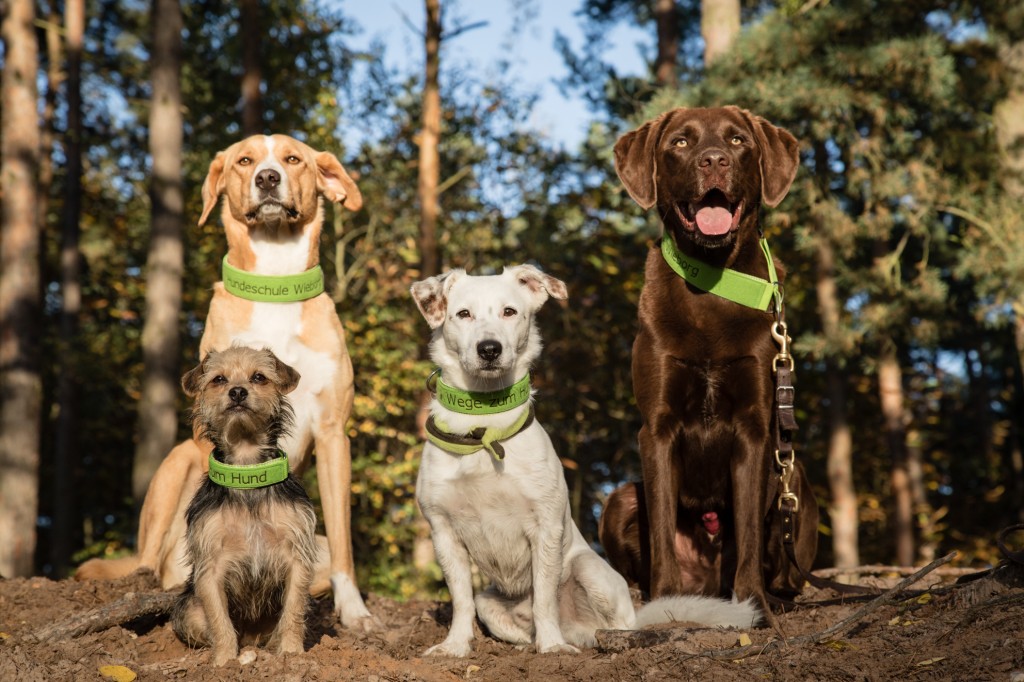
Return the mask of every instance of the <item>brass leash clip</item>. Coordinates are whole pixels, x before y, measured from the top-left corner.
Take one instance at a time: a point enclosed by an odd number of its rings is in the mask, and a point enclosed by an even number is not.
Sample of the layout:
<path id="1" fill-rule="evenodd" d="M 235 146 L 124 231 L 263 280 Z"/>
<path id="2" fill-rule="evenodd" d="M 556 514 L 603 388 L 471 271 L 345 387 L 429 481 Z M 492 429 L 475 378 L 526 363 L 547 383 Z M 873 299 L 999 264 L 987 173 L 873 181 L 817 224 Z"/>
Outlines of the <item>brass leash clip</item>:
<path id="1" fill-rule="evenodd" d="M 780 346 L 780 350 L 775 356 L 772 362 L 773 373 L 777 372 L 780 363 L 791 366 L 792 359 L 789 350 L 789 346 L 792 340 L 787 333 L 787 323 L 780 321 L 771 324 L 771 335 Z"/>
<path id="2" fill-rule="evenodd" d="M 799 497 L 791 490 L 790 483 L 791 479 L 795 470 L 795 452 L 790 452 L 788 457 L 784 462 L 780 455 L 780 451 L 775 450 L 775 459 L 780 468 L 780 479 L 782 490 L 779 496 L 779 508 L 783 510 L 784 502 L 788 502 L 792 503 L 792 510 L 794 514 L 799 511 Z"/>

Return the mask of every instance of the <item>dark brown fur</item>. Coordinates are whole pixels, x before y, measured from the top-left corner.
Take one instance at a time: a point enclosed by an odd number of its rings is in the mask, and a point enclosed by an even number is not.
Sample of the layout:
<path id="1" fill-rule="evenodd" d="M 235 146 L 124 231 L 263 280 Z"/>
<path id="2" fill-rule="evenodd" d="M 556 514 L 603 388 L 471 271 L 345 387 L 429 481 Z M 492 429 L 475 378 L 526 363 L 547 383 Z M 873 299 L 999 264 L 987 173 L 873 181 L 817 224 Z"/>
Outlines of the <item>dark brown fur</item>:
<path id="1" fill-rule="evenodd" d="M 657 246 L 649 251 L 639 309 L 639 330 L 633 349 L 633 385 L 643 422 L 639 437 L 644 483 L 621 486 L 608 498 L 599 533 L 612 565 L 655 597 L 692 593 L 757 598 L 764 613 L 769 614 L 765 590 L 793 596 L 804 582 L 783 554 L 772 474 L 774 442 L 772 360 L 778 350 L 770 334 L 773 313 L 754 310 L 692 287 L 670 269 Z M 657 205 L 666 238 L 674 238 L 681 252 L 707 263 L 768 279 L 767 265 L 758 244 L 760 205 L 776 206 L 788 191 L 799 165 L 797 141 L 787 132 L 735 106 L 710 109 L 676 109 L 623 136 L 615 146 L 616 169 L 630 195 L 645 209 Z M 801 468 L 797 471 L 795 491 L 801 498 L 796 555 L 808 569 L 816 551 L 817 507 Z M 697 227 L 695 211 L 708 203 L 728 207 L 735 218 L 727 234 L 706 233 Z M 703 520 L 708 513 L 717 515 L 718 527 Z"/>
<path id="2" fill-rule="evenodd" d="M 298 479 L 290 473 L 286 481 L 256 489 L 231 489 L 205 479 L 188 507 L 186 539 L 192 572 L 171 617 L 176 633 L 188 644 L 213 647 L 213 663 L 220 666 L 238 655 L 238 633 L 260 635 L 270 633 L 269 647 L 276 652 L 302 653 L 307 596 L 316 560 L 315 513 L 311 502 Z M 214 456 L 228 465 L 257 464 L 278 456 L 277 440 L 289 425 L 291 412 L 285 395 L 295 388 L 300 376 L 268 351 L 234 347 L 226 351 L 209 353 L 200 365 L 185 375 L 182 381 L 186 393 L 197 398 L 193 413 L 193 426 L 215 445 Z"/>

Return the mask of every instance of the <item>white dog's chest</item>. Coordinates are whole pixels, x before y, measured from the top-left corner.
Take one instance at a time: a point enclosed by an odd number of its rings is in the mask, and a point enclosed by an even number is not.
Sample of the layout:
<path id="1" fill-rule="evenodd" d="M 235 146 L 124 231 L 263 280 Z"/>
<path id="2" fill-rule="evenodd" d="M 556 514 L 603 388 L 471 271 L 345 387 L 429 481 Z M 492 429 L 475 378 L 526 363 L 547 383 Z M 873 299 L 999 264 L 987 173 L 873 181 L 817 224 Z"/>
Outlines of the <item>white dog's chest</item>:
<path id="1" fill-rule="evenodd" d="M 508 596 L 525 595 L 532 589 L 532 548 L 538 535 L 539 509 L 551 505 L 559 509 L 567 509 L 567 491 L 557 458 L 553 457 L 545 433 L 535 425 L 532 429 L 506 444 L 506 459 L 497 466 L 487 452 L 454 457 L 428 443 L 425 447 L 416 493 L 426 515 L 440 513 L 446 517 L 457 537 L 482 572 Z"/>
<path id="2" fill-rule="evenodd" d="M 294 412 L 294 423 L 291 434 L 279 444 L 288 454 L 293 468 L 303 457 L 320 422 L 322 403 L 316 397 L 334 381 L 337 368 L 328 355 L 311 349 L 301 341 L 303 303 L 272 303 L 254 302 L 249 328 L 235 336 L 234 343 L 257 348 L 270 348 L 281 361 L 289 365 L 299 373 L 301 377 L 296 389 L 287 396 Z"/>

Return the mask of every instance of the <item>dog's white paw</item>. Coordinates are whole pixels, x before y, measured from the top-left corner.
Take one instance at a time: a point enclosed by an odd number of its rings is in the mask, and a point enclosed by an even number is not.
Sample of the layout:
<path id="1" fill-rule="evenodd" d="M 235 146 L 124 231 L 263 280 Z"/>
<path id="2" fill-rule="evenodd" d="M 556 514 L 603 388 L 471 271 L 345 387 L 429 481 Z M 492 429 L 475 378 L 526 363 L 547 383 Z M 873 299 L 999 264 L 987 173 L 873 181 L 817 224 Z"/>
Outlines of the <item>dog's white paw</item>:
<path id="1" fill-rule="evenodd" d="M 579 648 L 566 643 L 558 643 L 545 646 L 537 645 L 538 652 L 542 654 L 577 654 L 581 653 Z"/>
<path id="2" fill-rule="evenodd" d="M 344 628 L 359 632 L 369 632 L 382 629 L 383 625 L 366 607 L 356 586 L 345 573 L 336 573 L 331 578 L 332 587 L 334 595 L 335 613 Z"/>
<path id="3" fill-rule="evenodd" d="M 441 643 L 430 648 L 424 652 L 424 656 L 439 656 L 464 657 L 470 654 L 472 650 L 470 643 L 464 640 L 454 641 L 446 639 Z"/>

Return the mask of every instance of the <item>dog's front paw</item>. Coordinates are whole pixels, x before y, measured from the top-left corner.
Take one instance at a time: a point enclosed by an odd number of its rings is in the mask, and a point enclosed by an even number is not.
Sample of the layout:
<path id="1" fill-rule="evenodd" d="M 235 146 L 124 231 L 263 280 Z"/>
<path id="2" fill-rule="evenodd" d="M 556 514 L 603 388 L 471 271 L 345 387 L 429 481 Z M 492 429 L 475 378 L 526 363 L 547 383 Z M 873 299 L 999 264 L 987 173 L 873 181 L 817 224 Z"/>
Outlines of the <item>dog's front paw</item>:
<path id="1" fill-rule="evenodd" d="M 469 641 L 461 640 L 451 640 L 447 639 L 440 643 L 430 648 L 424 652 L 424 656 L 438 656 L 463 657 L 468 655 L 473 651 Z"/>
<path id="2" fill-rule="evenodd" d="M 266 647 L 275 654 L 300 653 L 304 652 L 302 636 L 287 635 L 289 636 L 273 636 Z"/>
<path id="3" fill-rule="evenodd" d="M 577 654 L 581 653 L 579 648 L 566 643 L 557 643 L 545 646 L 537 645 L 538 652 L 542 654 Z"/>
<path id="4" fill-rule="evenodd" d="M 237 649 L 233 650 L 227 649 L 215 649 L 212 653 L 211 661 L 213 665 L 218 667 L 223 666 L 232 661 L 236 660 L 238 657 L 238 653 Z"/>
<path id="5" fill-rule="evenodd" d="M 336 573 L 331 579 L 334 596 L 335 613 L 344 628 L 359 632 L 368 632 L 383 629 L 383 625 L 367 608 L 356 586 L 345 573 Z"/>

